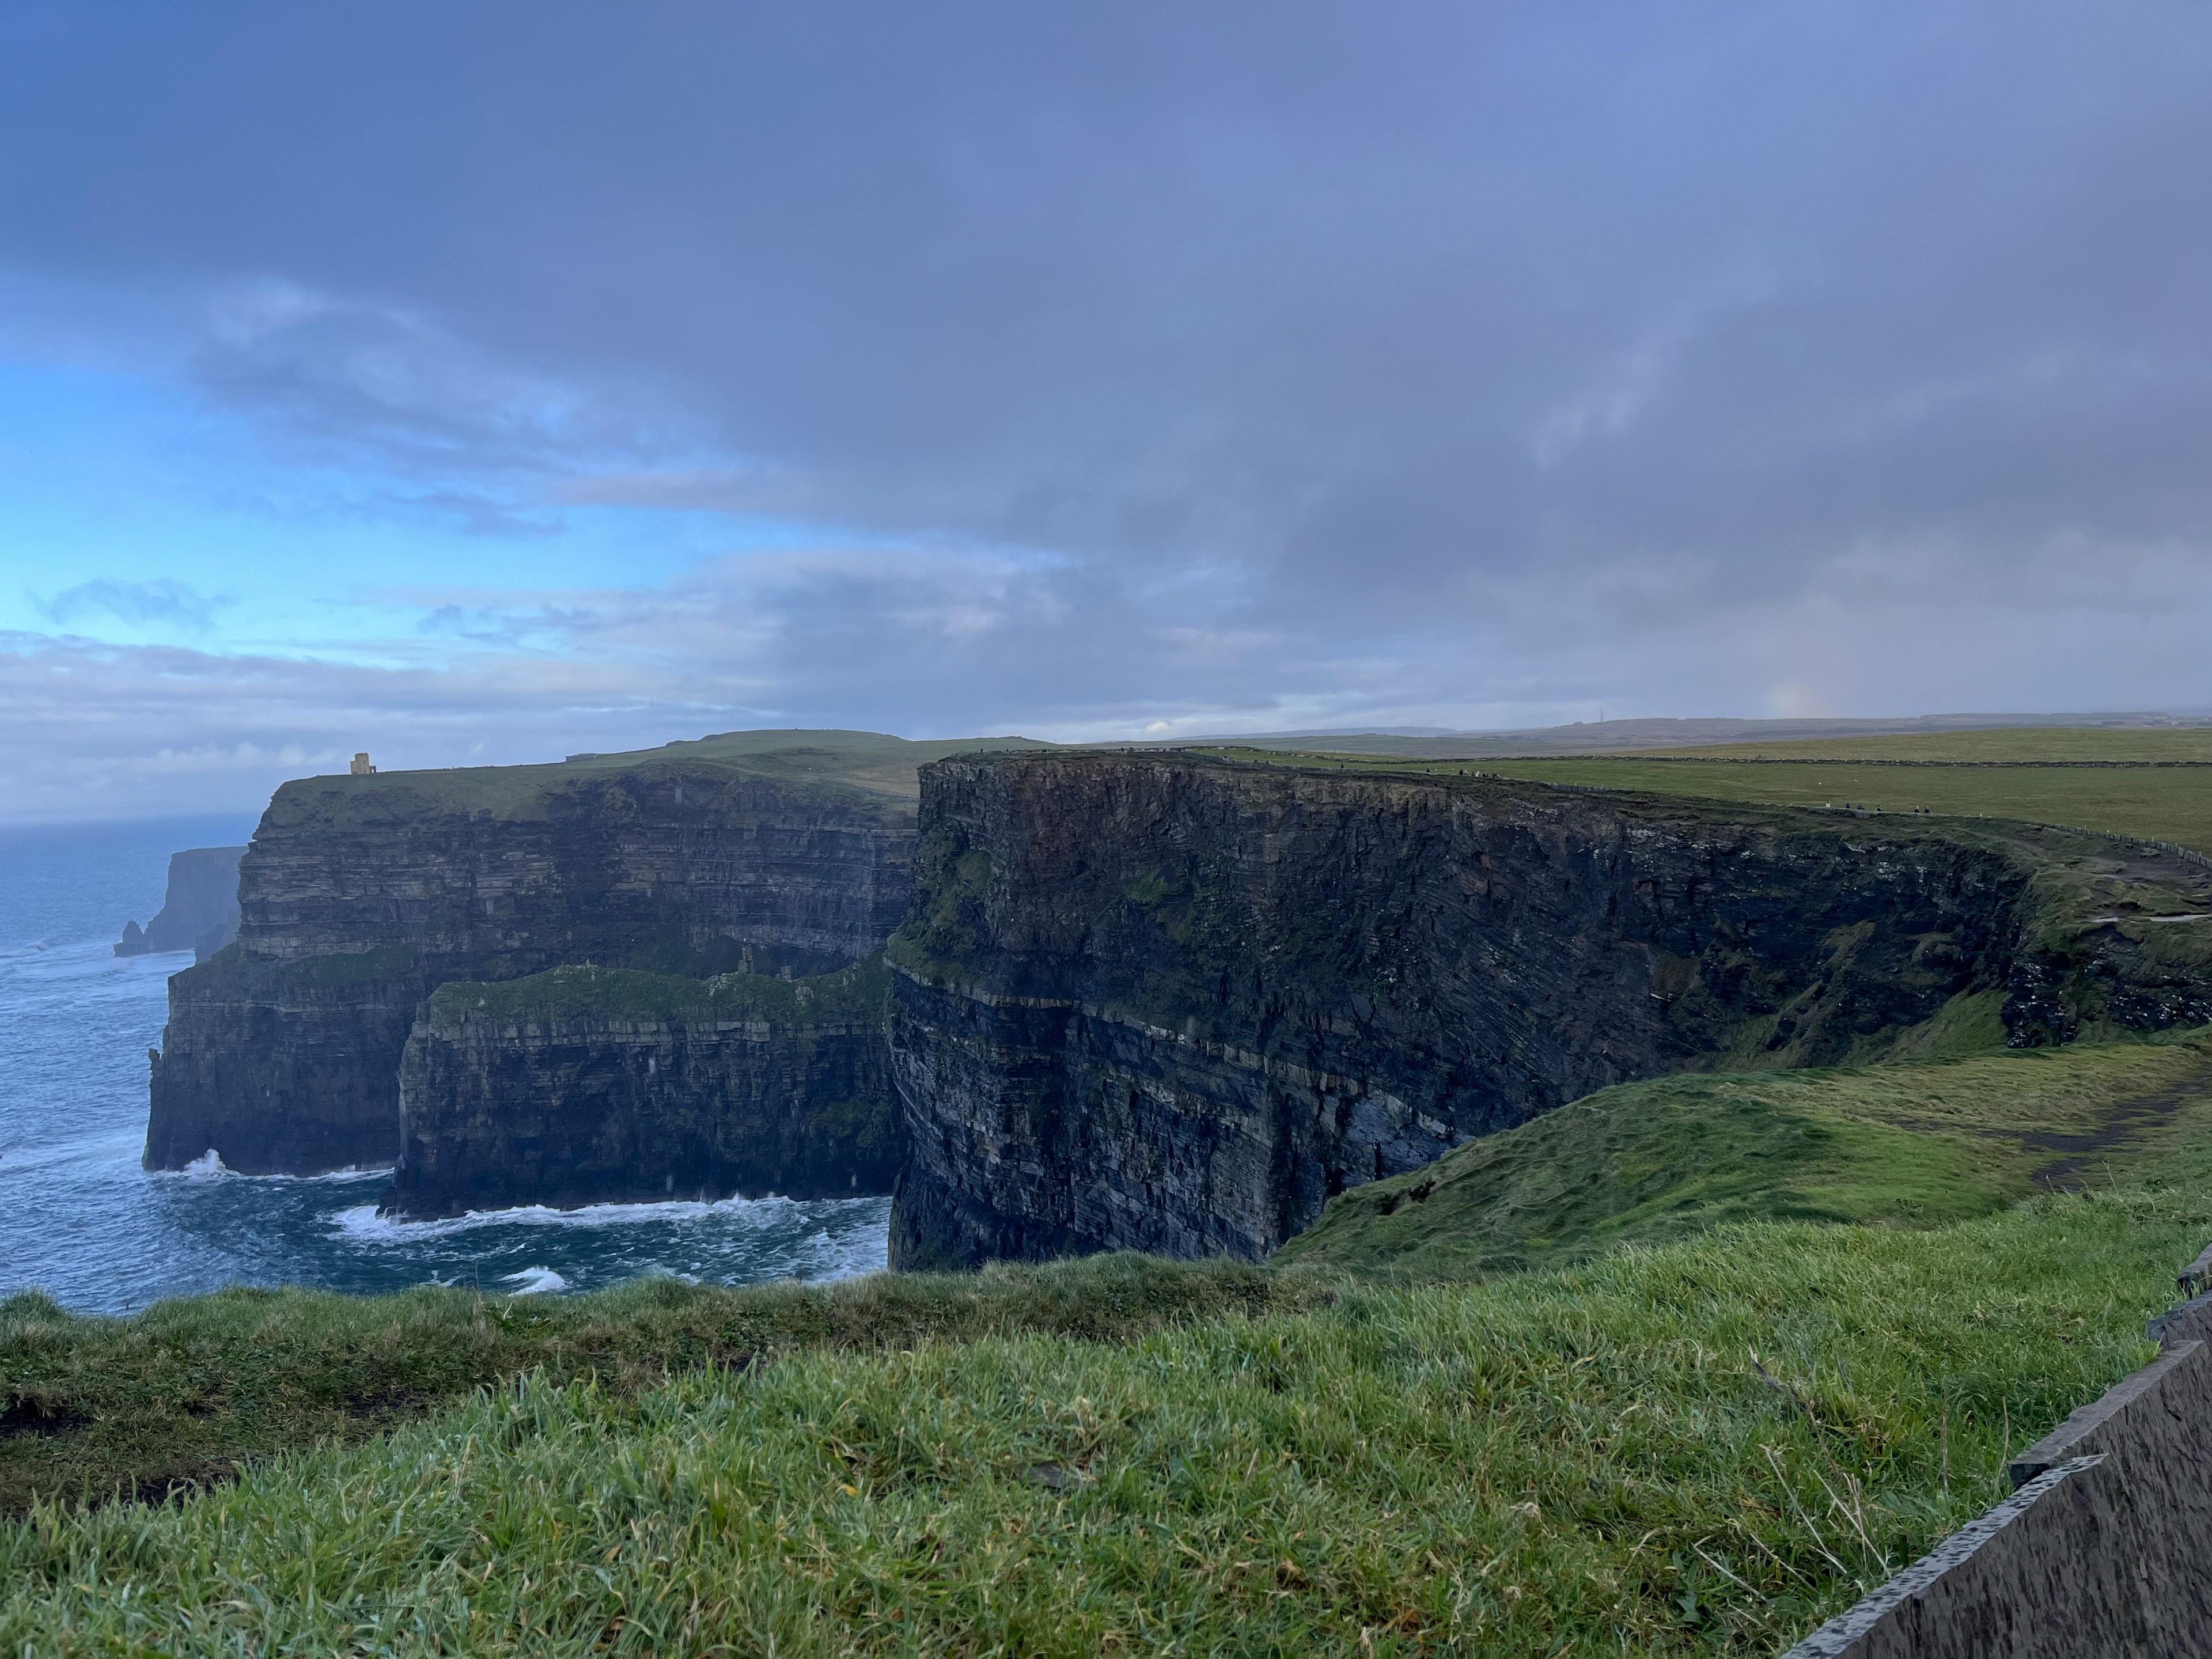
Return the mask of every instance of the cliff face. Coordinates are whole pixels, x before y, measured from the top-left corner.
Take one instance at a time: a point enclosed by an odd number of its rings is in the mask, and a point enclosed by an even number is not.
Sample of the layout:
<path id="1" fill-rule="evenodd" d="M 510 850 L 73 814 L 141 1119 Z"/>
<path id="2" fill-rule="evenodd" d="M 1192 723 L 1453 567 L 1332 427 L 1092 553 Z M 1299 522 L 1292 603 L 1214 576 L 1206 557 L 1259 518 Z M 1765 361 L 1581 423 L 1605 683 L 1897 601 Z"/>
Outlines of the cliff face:
<path id="1" fill-rule="evenodd" d="M 1328 1196 L 1609 1085 L 1692 1066 L 1810 1065 L 1905 1051 L 1968 1008 L 1992 1008 L 2032 953 L 2021 938 L 2036 860 L 1995 838 L 1912 823 L 1486 782 L 1235 766 L 1189 757 L 1076 756 L 948 760 L 925 771 L 915 910 L 894 940 L 893 1064 L 910 1152 L 893 1214 L 892 1263 L 920 1267 L 1113 1248 L 1260 1257 L 1311 1221 Z"/>
<path id="2" fill-rule="evenodd" d="M 721 757 L 708 744 L 636 757 L 584 757 L 562 766 L 316 778 L 285 784 L 274 799 L 240 867 L 240 929 L 236 945 L 171 981 L 171 1018 L 153 1063 L 147 1165 L 174 1169 L 211 1150 L 240 1171 L 302 1173 L 392 1164 L 400 1150 L 399 1073 L 403 1052 L 420 1006 L 439 986 L 458 980 L 501 981 L 580 963 L 693 976 L 728 971 L 815 973 L 839 969 L 878 950 L 907 905 L 913 843 L 912 759 L 867 751 L 865 762 L 807 746 Z"/>
<path id="3" fill-rule="evenodd" d="M 457 968 L 503 979 L 570 962 L 621 963 L 678 973 L 736 969 L 749 954 L 755 968 L 837 968 L 877 949 L 903 912 L 910 888 L 911 806 L 900 800 L 667 762 L 602 775 L 561 776 L 562 768 L 512 769 L 534 776 L 487 779 L 501 793 L 479 798 L 440 775 L 398 774 L 297 781 L 279 789 L 240 866 L 240 946 L 247 955 L 279 963 L 357 952 L 375 944 L 405 944 L 430 975 Z"/>
<path id="4" fill-rule="evenodd" d="M 239 866 L 246 848 L 234 847 L 190 849 L 172 854 L 163 907 L 142 932 L 134 921 L 127 925 L 123 940 L 114 949 L 118 957 L 191 950 L 201 962 L 234 939 L 239 920 Z"/>
<path id="5" fill-rule="evenodd" d="M 399 1079 L 404 1131 L 386 1212 L 419 1219 L 532 1202 L 566 1207 L 596 1202 L 760 1196 L 839 1197 L 888 1193 L 897 1169 L 898 1141 L 882 1034 L 886 979 L 878 960 L 837 974 L 793 981 L 738 974 L 702 981 L 579 967 L 500 984 L 449 983 L 431 997 L 407 1042 Z"/>
<path id="6" fill-rule="evenodd" d="M 214 1150 L 231 1169 L 246 1173 L 313 1173 L 390 1164 L 397 1142 L 396 1065 L 421 1000 L 421 978 L 405 946 L 282 963 L 247 956 L 234 945 L 170 980 L 170 1015 L 161 1048 L 152 1053 L 152 1100 L 144 1163 L 149 1169 L 178 1169 Z"/>

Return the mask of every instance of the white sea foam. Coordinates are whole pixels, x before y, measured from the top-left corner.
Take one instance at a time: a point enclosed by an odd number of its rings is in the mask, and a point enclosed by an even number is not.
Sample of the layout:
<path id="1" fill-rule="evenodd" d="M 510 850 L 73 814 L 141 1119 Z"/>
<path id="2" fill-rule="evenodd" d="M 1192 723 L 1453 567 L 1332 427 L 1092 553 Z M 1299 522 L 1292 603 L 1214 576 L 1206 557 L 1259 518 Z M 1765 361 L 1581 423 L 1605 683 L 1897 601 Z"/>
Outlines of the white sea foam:
<path id="1" fill-rule="evenodd" d="M 276 1175 L 245 1176 L 240 1178 L 277 1182 L 323 1182 L 334 1183 L 356 1182 L 374 1178 L 389 1178 L 393 1172 L 392 1166 L 350 1166 L 312 1176 Z"/>
<path id="2" fill-rule="evenodd" d="M 500 1282 L 517 1286 L 509 1294 L 516 1297 L 562 1291 L 568 1288 L 568 1283 L 559 1273 L 546 1267 L 534 1266 L 503 1277 Z"/>
<path id="3" fill-rule="evenodd" d="M 834 1237 L 825 1228 L 807 1241 L 817 1271 L 811 1276 L 822 1280 L 839 1279 L 884 1272 L 888 1264 L 888 1231 L 870 1228 L 855 1230 L 842 1238 Z"/>
<path id="4" fill-rule="evenodd" d="M 272 1183 L 343 1183 L 390 1177 L 392 1166 L 373 1167 L 352 1166 L 308 1176 L 282 1173 L 257 1174 L 234 1170 L 222 1162 L 217 1149 L 211 1148 L 179 1170 L 149 1172 L 158 1177 L 221 1180 Z"/>
<path id="5" fill-rule="evenodd" d="M 568 1211 L 538 1205 L 493 1211 L 471 1211 L 459 1217 L 428 1221 L 408 1221 L 379 1215 L 373 1205 L 348 1209 L 333 1217 L 337 1234 L 364 1244 L 401 1245 L 486 1226 L 537 1225 L 570 1227 L 608 1227 L 652 1222 L 678 1222 L 712 1218 L 744 1219 L 763 1226 L 785 1218 L 799 1207 L 795 1200 L 773 1196 L 761 1199 L 732 1198 L 712 1202 L 690 1200 L 593 1205 Z"/>

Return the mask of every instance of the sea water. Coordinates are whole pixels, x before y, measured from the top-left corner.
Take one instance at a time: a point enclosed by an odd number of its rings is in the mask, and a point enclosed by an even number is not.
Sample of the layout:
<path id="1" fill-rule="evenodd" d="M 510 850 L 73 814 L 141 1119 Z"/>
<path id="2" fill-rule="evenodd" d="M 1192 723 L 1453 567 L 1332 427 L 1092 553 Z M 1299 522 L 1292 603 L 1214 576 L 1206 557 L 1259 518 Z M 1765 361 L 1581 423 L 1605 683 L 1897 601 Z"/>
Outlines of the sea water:
<path id="1" fill-rule="evenodd" d="M 306 1177 L 241 1177 L 208 1164 L 186 1172 L 149 1173 L 140 1168 L 148 1109 L 148 1050 L 160 1044 L 168 975 L 191 964 L 189 954 L 117 958 L 111 949 L 128 919 L 144 923 L 161 905 L 169 854 L 190 847 L 242 844 L 251 836 L 251 819 L 205 818 L 114 826 L 0 830 L 0 1295 L 37 1287 L 76 1311 L 127 1313 L 162 1297 L 236 1285 L 303 1285 L 368 1292 L 437 1281 L 507 1294 L 589 1289 L 653 1273 L 717 1283 L 830 1279 L 881 1269 L 885 1261 L 889 1200 L 750 1200 L 500 1211 L 434 1223 L 394 1223 L 374 1213 L 388 1171 Z"/>

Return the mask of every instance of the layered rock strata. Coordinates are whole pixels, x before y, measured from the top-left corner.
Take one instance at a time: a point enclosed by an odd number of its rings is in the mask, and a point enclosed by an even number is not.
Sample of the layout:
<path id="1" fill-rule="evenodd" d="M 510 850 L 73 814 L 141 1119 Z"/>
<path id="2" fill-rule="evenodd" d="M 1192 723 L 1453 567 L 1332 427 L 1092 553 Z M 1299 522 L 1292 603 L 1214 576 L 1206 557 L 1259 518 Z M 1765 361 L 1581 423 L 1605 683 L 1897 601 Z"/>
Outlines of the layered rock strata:
<path id="1" fill-rule="evenodd" d="M 846 1197 L 890 1192 L 900 1150 L 882 1033 L 887 979 L 878 958 L 838 974 L 793 981 L 735 974 L 704 980 L 580 967 L 497 984 L 450 982 L 431 996 L 407 1042 L 400 1073 L 402 1140 L 386 1212 L 421 1219 L 532 1203 L 570 1207 L 592 1203 L 745 1196 Z"/>
<path id="2" fill-rule="evenodd" d="M 910 1153 L 893 1211 L 892 1263 L 915 1267 L 1115 1248 L 1261 1258 L 1315 1218 L 1328 1196 L 1609 1085 L 1692 1066 L 1808 1065 L 1910 1052 L 1968 1006 L 1984 1008 L 2014 987 L 2007 1012 L 2032 1041 L 2051 1006 L 2076 1010 L 2091 991 L 2081 962 L 2028 937 L 2051 905 L 2030 891 L 2048 860 L 2020 841 L 1914 820 L 1876 821 L 1502 782 L 1228 763 L 1191 757 L 1079 755 L 949 759 L 925 771 L 915 909 L 893 941 L 892 1061 Z M 2204 992 L 2203 977 L 2134 1002 L 2105 994 L 2096 1018 L 2154 1026 Z M 2098 958 L 2125 979 L 2125 951 Z"/>
<path id="3" fill-rule="evenodd" d="M 814 974 L 837 970 L 878 951 L 907 906 L 914 840 L 913 744 L 833 733 L 809 735 L 847 744 L 725 753 L 734 738 L 552 766 L 321 777 L 285 784 L 273 799 L 240 867 L 240 924 L 236 945 L 172 979 L 170 1020 L 153 1062 L 147 1165 L 177 1169 L 213 1150 L 234 1170 L 300 1173 L 393 1164 L 400 1149 L 399 1073 L 404 1048 L 425 999 L 451 981 L 502 981 L 580 963 L 695 977 L 726 972 Z"/>

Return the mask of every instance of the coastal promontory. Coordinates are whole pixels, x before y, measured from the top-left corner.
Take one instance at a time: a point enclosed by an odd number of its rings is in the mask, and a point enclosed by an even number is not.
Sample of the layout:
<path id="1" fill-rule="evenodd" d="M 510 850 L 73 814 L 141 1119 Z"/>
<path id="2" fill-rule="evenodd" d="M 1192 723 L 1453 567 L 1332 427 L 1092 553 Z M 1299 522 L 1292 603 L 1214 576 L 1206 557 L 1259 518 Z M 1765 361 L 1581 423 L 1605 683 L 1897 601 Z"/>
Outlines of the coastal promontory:
<path id="1" fill-rule="evenodd" d="M 807 978 L 838 973 L 874 955 L 904 913 L 910 890 L 918 764 L 964 747 L 846 732 L 775 732 L 732 734 L 632 754 L 580 756 L 554 765 L 311 777 L 279 788 L 240 866 L 237 942 L 172 980 L 170 1018 L 153 1063 L 147 1166 L 174 1170 L 213 1153 L 235 1171 L 303 1174 L 394 1164 L 403 1146 L 400 1075 L 410 1035 L 438 988 L 457 981 L 498 984 L 580 964 L 702 981 L 719 975 Z"/>

